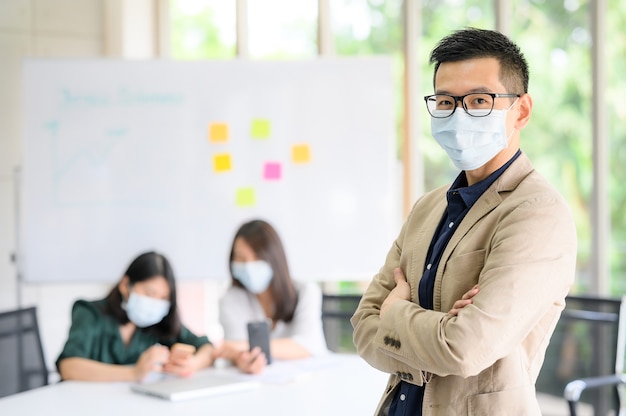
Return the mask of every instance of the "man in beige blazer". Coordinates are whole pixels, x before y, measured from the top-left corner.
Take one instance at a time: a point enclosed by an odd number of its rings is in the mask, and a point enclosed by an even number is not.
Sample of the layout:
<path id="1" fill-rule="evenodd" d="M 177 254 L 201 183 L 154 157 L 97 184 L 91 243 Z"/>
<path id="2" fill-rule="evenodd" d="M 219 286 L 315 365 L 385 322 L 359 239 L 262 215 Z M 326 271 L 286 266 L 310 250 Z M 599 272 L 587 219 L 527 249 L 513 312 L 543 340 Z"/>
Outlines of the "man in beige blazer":
<path id="1" fill-rule="evenodd" d="M 528 66 L 519 48 L 499 32 L 469 28 L 455 32 L 440 41 L 431 54 L 434 71 L 434 95 L 425 97 L 433 136 L 461 172 L 452 185 L 439 188 L 421 197 L 415 204 L 386 258 L 385 264 L 373 278 L 351 321 L 354 328 L 354 341 L 359 354 L 374 367 L 391 374 L 376 415 L 541 415 L 535 393 L 535 383 L 544 359 L 545 350 L 564 305 L 564 301 L 575 275 L 576 241 L 575 225 L 566 202 L 533 167 L 519 147 L 520 132 L 531 118 L 532 101 L 528 93 Z"/>

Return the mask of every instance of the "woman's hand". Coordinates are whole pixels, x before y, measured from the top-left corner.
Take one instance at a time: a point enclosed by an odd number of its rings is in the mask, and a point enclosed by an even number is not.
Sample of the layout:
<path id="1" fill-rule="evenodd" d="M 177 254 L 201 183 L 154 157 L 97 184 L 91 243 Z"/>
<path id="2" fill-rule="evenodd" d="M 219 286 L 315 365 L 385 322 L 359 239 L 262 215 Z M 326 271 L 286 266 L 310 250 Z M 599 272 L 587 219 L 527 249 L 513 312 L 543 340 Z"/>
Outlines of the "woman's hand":
<path id="1" fill-rule="evenodd" d="M 191 345 L 179 343 L 175 343 L 170 350 L 169 360 L 164 364 L 163 369 L 165 372 L 180 376 L 186 377 L 191 375 L 197 367 L 194 359 L 195 347 Z"/>
<path id="2" fill-rule="evenodd" d="M 479 291 L 478 285 L 476 285 L 463 295 L 461 299 L 455 302 L 452 309 L 448 312 L 450 315 L 457 316 L 459 311 L 465 307 L 472 303 L 472 299 Z"/>
<path id="3" fill-rule="evenodd" d="M 240 351 L 237 357 L 234 362 L 237 367 L 244 372 L 250 374 L 260 374 L 267 365 L 267 359 L 265 355 L 258 346 L 252 349 L 252 351 Z"/>
<path id="4" fill-rule="evenodd" d="M 169 359 L 163 367 L 164 371 L 178 376 L 185 377 L 191 376 L 194 372 L 200 369 L 205 368 L 211 365 L 215 359 L 214 348 L 208 344 L 204 345 L 196 352 L 194 346 L 178 343 L 172 346 L 170 353 Z"/>
<path id="5" fill-rule="evenodd" d="M 143 380 L 150 372 L 157 371 L 162 371 L 164 364 L 168 361 L 170 353 L 168 347 L 161 345 L 153 345 L 142 353 L 134 367 L 134 373 L 136 380 Z"/>
<path id="6" fill-rule="evenodd" d="M 216 354 L 221 358 L 228 359 L 242 371 L 249 374 L 260 374 L 267 365 L 267 359 L 259 347 L 255 347 L 252 351 L 248 351 L 248 343 L 243 341 L 224 341 Z"/>

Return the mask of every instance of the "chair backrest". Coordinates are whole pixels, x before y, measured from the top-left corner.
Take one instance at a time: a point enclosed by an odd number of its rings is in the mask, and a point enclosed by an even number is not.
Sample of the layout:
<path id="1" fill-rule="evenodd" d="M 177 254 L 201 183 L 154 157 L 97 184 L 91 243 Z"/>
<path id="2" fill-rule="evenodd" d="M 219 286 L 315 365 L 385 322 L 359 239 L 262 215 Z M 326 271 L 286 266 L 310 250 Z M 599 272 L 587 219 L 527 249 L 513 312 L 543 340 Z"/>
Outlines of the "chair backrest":
<path id="1" fill-rule="evenodd" d="M 361 295 L 352 295 L 348 294 L 340 295 L 323 294 L 322 303 L 322 321 L 328 349 L 334 352 L 341 352 L 348 353 L 357 352 L 353 342 L 353 329 L 350 320 L 356 309 L 361 298 Z"/>
<path id="2" fill-rule="evenodd" d="M 587 296 L 567 296 L 566 306 L 557 325 L 547 350 L 545 360 L 537 381 L 537 391 L 563 398 L 563 393 L 566 383 L 576 379 L 611 375 L 624 372 L 624 346 L 626 334 L 624 330 L 626 309 L 624 299 Z M 606 415 L 610 409 L 618 409 L 619 405 L 617 390 L 613 386 L 587 391 L 581 398 L 581 402 L 588 403 L 597 415 Z"/>
<path id="3" fill-rule="evenodd" d="M 28 390 L 48 384 L 48 375 L 37 320 L 36 307 L 21 309 L 0 313 L 0 397 Z"/>

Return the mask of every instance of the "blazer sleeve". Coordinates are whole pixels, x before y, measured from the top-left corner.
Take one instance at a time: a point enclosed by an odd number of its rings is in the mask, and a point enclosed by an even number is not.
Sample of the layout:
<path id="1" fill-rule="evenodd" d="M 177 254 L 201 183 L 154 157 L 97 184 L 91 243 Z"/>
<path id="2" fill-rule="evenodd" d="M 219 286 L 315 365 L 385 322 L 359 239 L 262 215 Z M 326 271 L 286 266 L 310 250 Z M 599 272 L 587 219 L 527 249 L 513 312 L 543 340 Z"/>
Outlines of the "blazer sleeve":
<path id="1" fill-rule="evenodd" d="M 384 266 L 368 288 L 352 320 L 355 330 L 355 345 L 365 360 L 378 369 L 391 373 L 405 372 L 412 375 L 412 383 L 421 385 L 427 373 L 468 377 L 477 374 L 525 343 L 530 334 L 546 343 L 563 307 L 563 301 L 573 281 L 575 270 L 576 244 L 575 226 L 568 207 L 556 192 L 536 192 L 523 194 L 477 221 L 472 232 L 460 242 L 451 256 L 439 266 L 435 297 L 439 297 L 441 311 L 424 309 L 415 301 L 401 301 L 392 305 L 381 320 L 379 313 L 381 305 L 394 285 L 392 271 L 401 261 L 406 224 L 388 255 Z M 481 290 L 474 298 L 472 304 L 461 310 L 456 318 L 447 313 L 448 307 L 476 282 Z M 413 295 L 420 278 L 411 279 Z"/>
<path id="2" fill-rule="evenodd" d="M 351 319 L 351 323 L 354 329 L 353 338 L 358 354 L 375 368 L 391 374 L 401 372 L 412 374 L 412 382 L 419 385 L 423 384 L 422 372 L 414 363 L 386 349 L 390 344 L 390 339 L 388 335 L 384 335 L 381 329 L 393 324 L 394 319 L 404 319 L 401 311 L 385 314 L 386 325 L 380 317 L 380 307 L 390 292 L 395 286 L 393 271 L 396 267 L 402 267 L 402 255 L 403 243 L 407 228 L 415 211 L 414 207 L 388 253 L 384 265 L 374 277 L 363 296 L 355 313 Z M 409 307 L 419 307 L 415 304 L 407 301 L 402 303 L 404 308 Z M 392 348 L 398 345 L 394 342 Z"/>

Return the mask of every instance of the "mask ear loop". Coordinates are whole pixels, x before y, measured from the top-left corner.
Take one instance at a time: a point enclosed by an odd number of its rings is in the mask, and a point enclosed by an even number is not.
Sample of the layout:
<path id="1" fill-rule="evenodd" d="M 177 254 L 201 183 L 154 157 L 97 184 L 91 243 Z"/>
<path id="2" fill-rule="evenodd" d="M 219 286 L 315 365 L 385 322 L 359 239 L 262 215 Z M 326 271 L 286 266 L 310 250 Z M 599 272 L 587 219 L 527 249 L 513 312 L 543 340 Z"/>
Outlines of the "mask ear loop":
<path id="1" fill-rule="evenodd" d="M 508 113 L 509 110 L 518 102 L 520 97 L 516 97 L 516 98 L 514 101 L 505 111 Z M 513 128 L 510 134 L 509 133 L 506 138 L 507 148 L 508 146 L 508 142 L 512 135 L 516 129 L 513 125 Z"/>
<path id="2" fill-rule="evenodd" d="M 518 102 L 520 97 L 516 97 L 516 98 L 512 104 L 505 110 L 508 111 Z"/>

